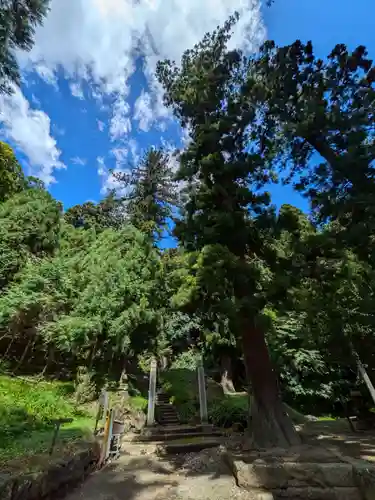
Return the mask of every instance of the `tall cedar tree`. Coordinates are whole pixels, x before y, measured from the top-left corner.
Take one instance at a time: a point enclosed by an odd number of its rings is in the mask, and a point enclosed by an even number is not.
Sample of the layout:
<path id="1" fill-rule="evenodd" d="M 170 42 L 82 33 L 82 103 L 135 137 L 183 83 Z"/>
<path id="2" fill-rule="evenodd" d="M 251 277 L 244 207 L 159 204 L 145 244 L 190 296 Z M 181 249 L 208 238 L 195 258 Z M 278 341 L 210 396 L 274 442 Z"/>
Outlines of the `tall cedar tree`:
<path id="1" fill-rule="evenodd" d="M 173 181 L 174 176 L 170 164 L 170 156 L 162 150 L 150 149 L 146 153 L 137 166 L 129 173 L 113 173 L 118 180 L 127 190 L 127 194 L 123 197 L 126 204 L 126 211 L 130 221 L 133 225 L 146 234 L 154 236 L 156 234 L 160 235 L 166 224 L 167 219 L 172 216 L 172 208 L 177 202 L 177 196 L 176 187 Z"/>
<path id="2" fill-rule="evenodd" d="M 20 82 L 20 77 L 18 65 L 15 54 L 16 49 L 27 50 L 31 50 L 33 43 L 33 38 L 36 26 L 41 24 L 48 11 L 49 0 L 2 0 L 0 8 L 0 93 L 9 93 L 11 90 L 11 84 L 14 83 L 18 85 Z"/>
<path id="3" fill-rule="evenodd" d="M 351 53 L 343 43 L 336 45 L 325 61 L 314 56 L 312 42 L 304 44 L 298 40 L 291 45 L 277 48 L 273 42 L 266 42 L 257 56 L 253 58 L 248 74 L 247 93 L 249 104 L 256 104 L 263 155 L 272 163 L 276 161 L 297 176 L 296 187 L 306 194 L 310 199 L 319 221 L 336 220 L 341 224 L 337 236 L 342 239 L 341 245 L 349 245 L 359 253 L 363 260 L 374 259 L 375 205 L 375 175 L 374 170 L 375 148 L 375 69 L 364 46 L 359 46 Z"/>
<path id="4" fill-rule="evenodd" d="M 283 407 L 274 370 L 270 358 L 263 331 L 257 319 L 265 304 L 262 294 L 257 294 L 263 271 L 258 258 L 260 247 L 259 236 L 250 216 L 267 211 L 267 196 L 259 194 L 259 189 L 269 178 L 255 137 L 251 142 L 251 124 L 256 121 L 257 115 L 247 101 L 242 83 L 248 71 L 249 61 L 240 54 L 226 49 L 231 29 L 238 16 L 234 16 L 224 26 L 209 34 L 191 50 L 184 52 L 180 69 L 169 60 L 158 63 L 157 75 L 165 90 L 165 100 L 173 109 L 182 126 L 189 125 L 192 141 L 182 155 L 178 177 L 187 183 L 187 198 L 181 220 L 176 224 L 176 234 L 187 250 L 202 251 L 198 262 L 201 267 L 200 280 L 208 290 L 207 297 L 217 293 L 209 283 L 212 279 L 213 269 L 220 274 L 219 284 L 225 282 L 228 290 L 232 291 L 237 306 L 239 327 L 248 379 L 252 389 L 251 426 L 254 441 L 261 446 L 287 446 L 299 443 L 299 437 Z"/>

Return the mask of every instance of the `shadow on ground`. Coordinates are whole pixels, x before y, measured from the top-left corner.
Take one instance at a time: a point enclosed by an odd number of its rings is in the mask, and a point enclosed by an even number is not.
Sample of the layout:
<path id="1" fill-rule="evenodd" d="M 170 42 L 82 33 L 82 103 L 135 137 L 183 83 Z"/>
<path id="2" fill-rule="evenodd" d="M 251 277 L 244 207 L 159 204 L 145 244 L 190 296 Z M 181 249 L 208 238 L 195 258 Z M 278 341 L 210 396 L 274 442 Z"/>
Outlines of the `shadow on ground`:
<path id="1" fill-rule="evenodd" d="M 348 455 L 353 458 L 366 460 L 375 462 L 375 430 L 353 432 L 345 419 L 339 419 L 335 421 L 317 422 L 310 422 L 302 427 L 301 432 L 304 439 L 307 443 L 312 444 L 317 442 L 326 447 L 336 446 L 343 454 Z"/>
<path id="2" fill-rule="evenodd" d="M 350 433 L 343 422 L 310 422 L 302 433 L 305 442 L 302 446 L 288 451 L 282 450 L 273 450 L 269 454 L 244 448 L 242 439 L 238 436 L 229 447 L 231 463 L 225 458 L 225 451 L 215 448 L 196 453 L 163 457 L 158 457 L 155 453 L 155 444 L 123 442 L 123 452 L 120 458 L 94 474 L 79 488 L 66 497 L 66 500 L 161 500 L 249 500 L 254 487 L 266 492 L 268 488 L 278 488 L 278 482 L 283 481 L 287 484 L 291 481 L 296 481 L 303 485 L 311 483 L 318 493 L 326 486 L 327 475 L 310 465 L 302 472 L 292 464 L 299 463 L 326 465 L 333 477 L 332 482 L 339 498 L 343 498 L 344 488 L 352 494 L 355 488 L 348 473 L 352 468 L 329 449 L 332 445 L 341 452 L 354 458 L 375 458 L 375 432 Z M 271 467 L 259 466 L 252 468 L 253 473 L 248 480 L 248 465 L 259 459 L 271 463 Z M 233 474 L 233 460 L 236 467 L 242 467 L 243 476 L 238 468 L 238 474 Z M 278 478 L 273 474 L 279 472 Z"/>

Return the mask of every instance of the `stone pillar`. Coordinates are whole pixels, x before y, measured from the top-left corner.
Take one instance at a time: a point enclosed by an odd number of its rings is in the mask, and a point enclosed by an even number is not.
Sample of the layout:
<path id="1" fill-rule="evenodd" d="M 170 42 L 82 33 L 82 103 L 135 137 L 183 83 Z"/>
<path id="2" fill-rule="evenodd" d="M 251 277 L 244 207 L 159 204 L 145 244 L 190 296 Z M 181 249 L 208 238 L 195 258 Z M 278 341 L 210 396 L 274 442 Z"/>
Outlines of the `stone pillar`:
<path id="1" fill-rule="evenodd" d="M 147 426 L 152 426 L 155 422 L 155 413 L 156 391 L 157 369 L 157 362 L 154 357 L 151 362 L 150 373 L 149 383 L 148 400 L 147 424 Z"/>
<path id="2" fill-rule="evenodd" d="M 206 383 L 204 370 L 203 363 L 202 359 L 199 359 L 197 366 L 198 385 L 199 391 L 200 412 L 201 424 L 207 424 L 208 420 L 207 404 L 206 387 Z"/>

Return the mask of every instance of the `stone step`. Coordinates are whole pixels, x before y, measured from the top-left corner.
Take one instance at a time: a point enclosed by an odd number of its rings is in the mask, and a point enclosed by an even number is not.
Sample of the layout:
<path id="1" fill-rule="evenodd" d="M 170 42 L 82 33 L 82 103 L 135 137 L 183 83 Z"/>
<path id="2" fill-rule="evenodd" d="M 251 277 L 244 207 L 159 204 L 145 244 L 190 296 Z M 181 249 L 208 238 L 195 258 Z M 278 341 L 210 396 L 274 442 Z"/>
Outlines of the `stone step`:
<path id="1" fill-rule="evenodd" d="M 198 452 L 204 449 L 211 448 L 219 446 L 220 442 L 212 438 L 207 438 L 200 441 L 192 442 L 184 442 L 183 440 L 177 441 L 173 441 L 164 443 L 157 446 L 157 453 L 160 455 L 173 455 L 177 454 L 184 453 Z"/>
<path id="2" fill-rule="evenodd" d="M 261 485 L 267 488 L 286 488 L 293 487 L 297 488 L 311 486 L 319 488 L 323 485 L 326 487 L 351 487 L 356 486 L 352 466 L 347 463 L 322 463 L 280 462 L 276 461 L 267 463 L 262 460 L 256 460 L 250 464 L 246 464 L 240 461 L 241 467 L 235 461 L 239 482 L 241 482 L 240 476 L 256 479 Z"/>
<path id="3" fill-rule="evenodd" d="M 270 491 L 272 494 L 274 500 L 306 500 L 304 499 L 313 500 L 362 500 L 362 496 L 358 488 L 354 487 L 345 487 L 323 488 L 315 487 L 295 488 L 280 489 L 275 489 Z"/>
<path id="4" fill-rule="evenodd" d="M 182 431 L 173 426 L 169 429 L 167 425 L 164 427 L 159 427 L 149 428 L 143 431 L 142 435 L 140 437 L 140 441 L 173 441 L 182 439 L 187 441 L 187 440 L 191 439 L 193 440 L 197 438 L 211 438 L 216 439 L 222 435 L 221 431 L 214 429 L 191 428 L 186 430 Z"/>
<path id="5" fill-rule="evenodd" d="M 169 409 L 163 409 L 156 407 L 156 412 L 160 414 L 171 415 L 171 414 L 176 415 L 177 415 L 177 411 L 173 408 Z"/>
<path id="6" fill-rule="evenodd" d="M 188 435 L 193 435 L 197 434 L 200 435 L 222 435 L 221 431 L 211 425 L 188 425 L 179 423 L 177 424 L 169 424 L 155 427 L 151 429 L 146 429 L 146 433 L 152 432 L 153 435 L 161 434 Z"/>
<path id="7" fill-rule="evenodd" d="M 139 438 L 142 441 L 172 441 L 180 439 L 184 439 L 189 440 L 187 439 L 204 438 L 208 438 L 212 437 L 214 440 L 222 435 L 219 431 L 209 432 L 201 432 L 203 431 L 185 433 L 163 432 L 158 432 L 152 433 L 149 435 L 144 435 Z"/>
<path id="8" fill-rule="evenodd" d="M 157 419 L 157 421 L 160 425 L 164 426 L 173 425 L 177 425 L 179 424 L 179 420 L 177 418 L 175 419 Z"/>

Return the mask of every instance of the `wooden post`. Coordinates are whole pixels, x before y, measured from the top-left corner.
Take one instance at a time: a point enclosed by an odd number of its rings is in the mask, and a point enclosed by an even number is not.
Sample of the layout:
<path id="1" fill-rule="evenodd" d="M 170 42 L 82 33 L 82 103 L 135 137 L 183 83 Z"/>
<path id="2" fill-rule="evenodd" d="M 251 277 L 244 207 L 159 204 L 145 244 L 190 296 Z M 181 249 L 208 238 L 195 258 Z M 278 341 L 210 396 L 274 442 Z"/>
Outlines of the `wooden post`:
<path id="1" fill-rule="evenodd" d="M 61 425 L 65 423 L 69 423 L 73 422 L 73 418 L 60 418 L 62 419 L 58 419 L 52 420 L 52 422 L 55 426 L 51 445 L 49 452 L 49 455 L 52 455 L 57 439 L 58 435 Z"/>

